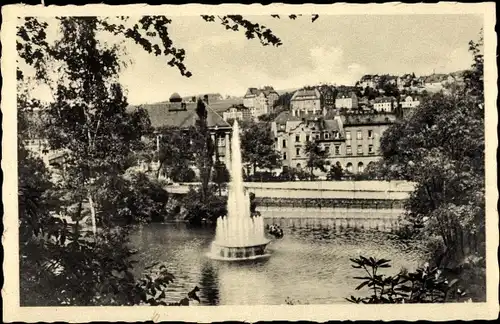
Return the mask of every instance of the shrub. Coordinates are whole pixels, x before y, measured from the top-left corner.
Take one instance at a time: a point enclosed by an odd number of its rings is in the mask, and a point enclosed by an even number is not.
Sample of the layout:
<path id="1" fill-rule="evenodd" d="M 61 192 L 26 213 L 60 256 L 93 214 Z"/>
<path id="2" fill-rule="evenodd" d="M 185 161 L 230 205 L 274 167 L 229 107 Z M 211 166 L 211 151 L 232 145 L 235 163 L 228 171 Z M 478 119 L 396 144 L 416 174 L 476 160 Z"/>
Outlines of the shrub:
<path id="1" fill-rule="evenodd" d="M 350 259 L 354 264 L 351 266 L 356 269 L 363 269 L 366 275 L 361 277 L 357 276 L 353 278 L 363 281 L 354 289 L 359 290 L 366 287 L 373 293 L 368 297 L 354 297 L 346 298 L 349 302 L 356 303 L 370 304 L 393 303 L 438 303 L 463 300 L 466 294 L 465 290 L 459 286 L 459 279 L 449 280 L 443 276 L 443 271 L 436 267 L 431 267 L 427 264 L 413 272 L 409 272 L 404 270 L 393 276 L 382 275 L 378 271 L 383 268 L 390 268 L 390 260 L 382 259 L 368 258 L 361 256 L 356 259 Z"/>

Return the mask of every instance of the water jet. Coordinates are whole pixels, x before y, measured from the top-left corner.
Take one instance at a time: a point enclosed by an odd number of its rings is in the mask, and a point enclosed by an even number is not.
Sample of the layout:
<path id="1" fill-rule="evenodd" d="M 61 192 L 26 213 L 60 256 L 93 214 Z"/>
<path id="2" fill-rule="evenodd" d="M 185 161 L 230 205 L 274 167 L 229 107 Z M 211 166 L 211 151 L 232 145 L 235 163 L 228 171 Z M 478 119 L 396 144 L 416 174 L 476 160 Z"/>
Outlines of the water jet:
<path id="1" fill-rule="evenodd" d="M 227 204 L 228 216 L 217 218 L 215 239 L 212 243 L 211 250 L 208 254 L 209 257 L 216 260 L 231 261 L 254 260 L 267 258 L 271 255 L 265 250 L 270 241 L 266 238 L 264 228 L 264 221 L 262 217 L 258 215 L 251 217 L 250 212 L 250 201 L 248 193 L 245 190 L 243 183 L 242 163 L 240 143 L 239 124 L 235 121 L 233 127 L 229 167 L 231 179 L 229 186 Z"/>

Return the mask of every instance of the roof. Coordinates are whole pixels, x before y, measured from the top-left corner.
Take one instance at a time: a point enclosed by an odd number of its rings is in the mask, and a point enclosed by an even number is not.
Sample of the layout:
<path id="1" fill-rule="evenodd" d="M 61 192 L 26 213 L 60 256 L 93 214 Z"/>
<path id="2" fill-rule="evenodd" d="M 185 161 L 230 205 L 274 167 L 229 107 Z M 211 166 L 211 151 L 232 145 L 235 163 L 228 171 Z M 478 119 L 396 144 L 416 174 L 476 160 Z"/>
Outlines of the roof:
<path id="1" fill-rule="evenodd" d="M 434 74 L 432 75 L 431 75 L 424 77 L 424 82 L 427 83 L 434 83 L 441 82 L 447 78 L 448 78 L 448 75 L 444 74 Z"/>
<path id="2" fill-rule="evenodd" d="M 300 121 L 302 120 L 298 117 L 294 116 L 289 112 L 291 111 L 282 111 L 282 112 L 278 114 L 278 116 L 273 120 L 278 124 L 284 124 L 288 121 Z"/>
<path id="3" fill-rule="evenodd" d="M 233 105 L 227 108 L 224 112 L 226 112 L 230 110 L 231 109 L 236 109 L 238 111 L 242 111 L 244 110 L 249 111 L 250 109 L 241 104 L 237 105 Z"/>
<path id="4" fill-rule="evenodd" d="M 250 96 L 256 96 L 260 94 L 260 90 L 257 88 L 250 87 L 252 88 L 248 88 L 247 93 L 246 91 L 245 97 Z"/>
<path id="5" fill-rule="evenodd" d="M 243 103 L 243 99 L 223 99 L 225 100 L 221 100 L 209 102 L 210 107 L 217 113 L 221 113 L 229 109 L 231 106 L 236 105 L 242 105 Z"/>
<path id="6" fill-rule="evenodd" d="M 310 99 L 307 97 L 315 97 L 315 99 L 320 99 L 321 96 L 319 91 L 316 89 L 303 89 L 297 90 L 293 95 L 291 99 L 292 100 L 301 100 L 304 98 Z"/>
<path id="7" fill-rule="evenodd" d="M 374 102 L 377 103 L 382 103 L 391 102 L 396 100 L 395 97 L 377 97 L 379 98 L 375 98 Z"/>
<path id="8" fill-rule="evenodd" d="M 156 128 L 165 126 L 185 128 L 194 126 L 197 119 L 196 109 L 197 103 L 185 103 L 185 108 L 181 108 L 181 103 L 177 103 L 161 102 L 161 103 L 141 105 L 141 108 L 144 108 L 148 113 L 152 126 Z M 209 127 L 231 127 L 220 115 L 209 106 L 207 106 L 207 123 Z M 137 109 L 137 107 L 129 106 L 127 110 L 132 110 Z"/>
<path id="9" fill-rule="evenodd" d="M 383 124 L 392 124 L 396 119 L 395 114 L 385 113 L 387 114 L 360 114 L 344 115 L 342 116 L 344 124 L 344 126 L 364 125 Z"/>
<path id="10" fill-rule="evenodd" d="M 336 99 L 348 98 L 352 98 L 352 97 L 357 95 L 353 92 L 352 91 L 348 92 L 339 92 L 336 97 Z"/>
<path id="11" fill-rule="evenodd" d="M 169 99 L 171 101 L 182 101 L 182 100 L 181 96 L 177 93 L 176 92 L 172 94 Z"/>

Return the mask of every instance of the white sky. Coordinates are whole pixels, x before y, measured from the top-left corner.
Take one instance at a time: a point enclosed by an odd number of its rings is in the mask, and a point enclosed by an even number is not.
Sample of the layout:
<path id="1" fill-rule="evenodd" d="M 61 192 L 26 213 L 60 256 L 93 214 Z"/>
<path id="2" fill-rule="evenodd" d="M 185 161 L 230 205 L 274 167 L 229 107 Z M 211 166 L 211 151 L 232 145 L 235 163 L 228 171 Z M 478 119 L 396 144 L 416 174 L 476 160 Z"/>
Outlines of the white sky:
<path id="1" fill-rule="evenodd" d="M 187 17 L 174 17 L 169 31 L 175 45 L 186 50 L 185 64 L 194 75 L 190 78 L 182 77 L 177 69 L 166 65 L 168 59 L 147 54 L 138 45 L 126 43 L 128 55 L 125 59 L 132 61 L 119 77 L 127 91 L 129 103 L 134 104 L 157 102 L 167 100 L 174 91 L 183 96 L 212 92 L 242 96 L 248 87 L 270 85 L 279 90 L 326 82 L 341 84 L 352 84 L 364 74 L 386 73 L 399 74 L 414 72 L 419 75 L 451 72 L 468 68 L 472 62 L 472 57 L 468 51 L 468 41 L 477 40 L 483 17 L 474 15 L 395 15 L 394 16 L 352 15 L 340 16 L 322 15 L 312 24 L 309 16 L 300 17 L 296 20 L 276 19 L 266 16 L 249 16 L 245 18 L 268 26 L 284 42 L 281 47 L 262 46 L 257 39 L 247 40 L 242 32 L 227 31 L 221 24 L 204 22 L 199 16 Z M 106 41 L 115 42 L 117 38 L 107 37 Z"/>

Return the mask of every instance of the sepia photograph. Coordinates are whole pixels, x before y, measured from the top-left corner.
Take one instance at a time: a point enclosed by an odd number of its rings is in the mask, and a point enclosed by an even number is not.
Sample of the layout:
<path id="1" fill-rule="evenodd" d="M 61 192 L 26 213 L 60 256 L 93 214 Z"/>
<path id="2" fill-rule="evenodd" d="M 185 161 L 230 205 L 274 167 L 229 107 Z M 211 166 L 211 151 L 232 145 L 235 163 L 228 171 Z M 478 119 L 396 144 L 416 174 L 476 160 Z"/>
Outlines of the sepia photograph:
<path id="1" fill-rule="evenodd" d="M 102 321 L 169 320 L 210 321 L 220 320 L 437 319 L 490 319 L 498 317 L 498 225 L 496 172 L 497 118 L 495 3 L 419 5 L 253 5 L 107 6 L 7 6 L 2 9 L 2 53 L 3 175 L 5 284 L 2 290 L 5 321 Z"/>

